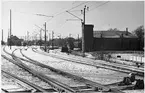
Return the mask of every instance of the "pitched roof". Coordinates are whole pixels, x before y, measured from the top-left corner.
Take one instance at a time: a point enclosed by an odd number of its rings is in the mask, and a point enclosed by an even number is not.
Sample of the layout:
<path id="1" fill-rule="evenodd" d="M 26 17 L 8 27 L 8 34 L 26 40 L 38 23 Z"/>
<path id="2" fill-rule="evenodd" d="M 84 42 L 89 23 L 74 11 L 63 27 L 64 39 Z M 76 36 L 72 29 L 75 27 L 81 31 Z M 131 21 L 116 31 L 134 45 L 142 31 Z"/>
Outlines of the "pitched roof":
<path id="1" fill-rule="evenodd" d="M 94 31 L 93 34 L 94 32 L 94 37 L 99 38 L 101 37 L 106 38 L 119 38 L 123 36 L 125 38 L 136 38 L 138 37 L 129 32 L 128 33 L 125 31 Z"/>

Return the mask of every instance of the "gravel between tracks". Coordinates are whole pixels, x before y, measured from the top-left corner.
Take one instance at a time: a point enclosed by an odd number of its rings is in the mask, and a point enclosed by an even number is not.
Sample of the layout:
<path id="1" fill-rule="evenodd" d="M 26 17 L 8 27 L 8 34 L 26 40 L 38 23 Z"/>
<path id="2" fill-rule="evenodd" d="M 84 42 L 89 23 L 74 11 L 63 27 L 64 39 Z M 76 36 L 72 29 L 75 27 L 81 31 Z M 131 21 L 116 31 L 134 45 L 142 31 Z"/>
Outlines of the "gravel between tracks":
<path id="1" fill-rule="evenodd" d="M 3 64 L 1 69 L 2 69 L 11 73 L 21 78 L 28 80 L 28 81 L 33 83 L 39 86 L 47 89 L 51 87 L 46 83 L 42 81 L 36 77 L 32 76 L 31 74 L 19 67 L 12 63 L 8 61 L 3 58 L 2 59 Z M 4 81 L 3 84 L 3 85 L 8 83 Z M 30 89 L 32 89 L 27 86 L 23 86 Z M 7 79 L 5 78 L 1 79 L 3 80 Z"/>
<path id="2" fill-rule="evenodd" d="M 26 51 L 24 51 L 22 52 L 31 58 L 39 61 L 43 63 L 53 67 L 67 72 L 71 72 L 73 74 L 84 77 L 85 78 L 91 80 L 95 82 L 95 81 L 102 84 L 108 84 L 120 81 L 122 81 L 123 77 L 127 76 L 125 75 L 127 74 L 122 74 L 121 72 L 121 74 L 118 72 L 113 71 L 100 68 L 96 68 L 91 66 L 82 65 L 75 63 L 70 62 L 58 59 L 57 59 L 50 57 L 42 55 L 35 53 L 29 49 Z M 124 90 L 125 93 L 144 93 L 144 90 Z M 2 67 L 4 66 L 3 62 L 6 63 L 5 60 L 2 59 Z M 14 68 L 11 66 L 10 64 L 10 68 Z M 46 71 L 43 71 L 43 73 L 46 73 Z M 25 76 L 25 74 L 22 74 L 22 76 Z M 55 78 L 55 76 L 51 75 L 51 76 Z M 2 78 L 2 80 L 5 80 L 5 78 Z M 7 49 L 10 53 L 12 51 L 10 51 Z M 19 54 L 18 52 L 18 54 L 16 53 L 18 56 Z M 9 67 L 6 68 L 9 69 Z M 16 72 L 15 70 L 14 72 Z M 21 73 L 20 74 L 21 76 Z"/>
<path id="3" fill-rule="evenodd" d="M 113 71 L 100 68 L 92 67 L 94 66 L 89 66 L 81 64 L 74 63 L 58 59 L 57 59 L 47 56 L 42 55 L 34 52 L 30 49 L 29 49 L 26 51 L 23 50 L 23 53 L 31 58 L 35 60 L 37 60 L 52 67 L 68 72 L 76 75 L 81 76 L 85 78 L 93 81 L 96 82 L 103 84 L 108 84 L 120 81 L 122 81 L 123 77 L 127 75 L 125 74 L 121 74 L 118 72 Z"/>

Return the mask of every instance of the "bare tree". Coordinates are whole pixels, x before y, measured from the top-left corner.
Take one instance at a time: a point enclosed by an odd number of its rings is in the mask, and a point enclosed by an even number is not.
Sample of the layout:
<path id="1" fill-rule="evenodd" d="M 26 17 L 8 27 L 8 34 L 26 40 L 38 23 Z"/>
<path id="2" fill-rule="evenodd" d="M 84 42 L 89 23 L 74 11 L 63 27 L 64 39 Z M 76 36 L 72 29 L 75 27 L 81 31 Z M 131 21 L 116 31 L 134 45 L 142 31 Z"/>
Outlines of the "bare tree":
<path id="1" fill-rule="evenodd" d="M 143 50 L 144 46 L 144 26 L 139 26 L 138 28 L 133 31 L 133 35 L 134 34 L 138 37 L 140 46 L 140 49 Z"/>
<path id="2" fill-rule="evenodd" d="M 144 27 L 143 26 L 139 26 L 138 28 L 133 31 L 133 32 L 137 37 L 141 39 L 144 38 Z"/>
<path id="3" fill-rule="evenodd" d="M 109 31 L 120 31 L 116 28 L 111 28 L 109 29 L 107 30 Z"/>

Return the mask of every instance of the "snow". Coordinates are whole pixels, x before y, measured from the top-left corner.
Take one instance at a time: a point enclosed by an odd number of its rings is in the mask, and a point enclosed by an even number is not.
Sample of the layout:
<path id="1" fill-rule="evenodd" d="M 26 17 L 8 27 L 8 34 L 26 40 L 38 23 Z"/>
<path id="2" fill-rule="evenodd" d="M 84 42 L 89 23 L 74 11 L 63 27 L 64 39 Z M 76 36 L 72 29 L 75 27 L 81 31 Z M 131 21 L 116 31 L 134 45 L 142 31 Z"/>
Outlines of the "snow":
<path id="1" fill-rule="evenodd" d="M 27 56 L 33 59 L 41 62 L 50 66 L 64 71 L 67 72 L 80 76 L 81 76 L 87 79 L 103 84 L 107 84 L 116 82 L 121 81 L 122 81 L 123 77 L 127 74 L 121 74 L 118 72 L 113 71 L 100 68 L 98 68 L 91 66 L 75 63 L 62 60 L 53 58 L 51 57 L 36 53 L 33 51 L 32 50 L 30 47 L 27 51 L 23 50 L 23 53 Z M 116 74 L 118 75 L 115 75 Z M 109 77 L 111 78 L 108 78 Z"/>
<path id="2" fill-rule="evenodd" d="M 118 55 L 122 56 L 121 57 L 121 59 L 129 60 L 133 61 L 142 62 L 144 63 L 145 61 L 145 57 L 135 54 L 128 54 L 122 53 L 124 54 L 115 53 L 117 54 L 113 54 L 110 56 L 117 58 Z"/>
<path id="3" fill-rule="evenodd" d="M 2 59 L 3 64 L 1 69 L 5 71 L 9 72 L 21 78 L 28 80 L 30 82 L 35 84 L 44 88 L 49 88 L 50 86 L 44 82 L 43 82 L 39 79 L 38 79 L 30 74 L 26 71 L 25 71 L 21 68 L 8 61 L 3 58 Z M 18 86 L 17 82 L 18 84 L 18 82 L 14 81 L 15 80 L 11 79 L 11 77 L 7 76 L 9 78 L 4 77 L 2 78 L 3 84 L 2 82 L 2 87 L 4 85 L 8 85 L 13 84 L 14 86 Z M 22 86 L 26 88 L 31 89 L 31 88 L 27 85 L 22 84 Z"/>
<path id="4" fill-rule="evenodd" d="M 75 75 L 77 75 L 85 78 L 98 83 L 104 84 L 108 84 L 121 81 L 124 79 L 122 78 L 128 75 L 118 72 L 109 70 L 86 65 L 75 63 L 58 59 L 51 57 L 36 53 L 30 48 L 29 48 L 26 50 L 23 49 L 22 52 L 27 56 L 33 59 L 41 62 L 57 69 L 63 70 L 63 71 L 71 73 Z M 7 64 L 7 61 L 6 61 L 2 59 L 2 62 L 6 64 L 4 64 L 2 65 L 2 69 L 4 69 L 8 71 L 13 71 L 13 74 L 16 74 L 31 81 L 46 87 L 46 86 L 49 87 L 44 83 L 40 82 L 40 80 L 36 78 L 35 79 L 29 74 L 23 71 L 22 72 L 18 72 L 22 70 L 17 71 L 15 71 L 19 69 L 11 64 Z M 67 84 L 71 85 L 72 86 L 79 85 L 82 83 L 72 83 L 71 80 L 65 78 L 61 76 L 55 76 L 57 75 L 51 72 L 47 69 L 40 69 L 40 67 L 31 65 L 30 64 L 25 62 L 26 64 L 39 71 L 40 72 L 41 72 L 64 83 Z M 59 55 L 67 56 L 75 58 L 77 61 L 77 59 L 81 60 L 85 60 L 89 62 L 90 61 L 86 58 L 83 58 L 72 55 L 68 55 L 64 53 L 57 52 L 57 53 L 53 51 L 49 51 L 49 52 L 54 54 Z M 145 91 L 143 90 L 124 90 L 125 93 L 142 93 Z M 10 51 L 9 47 L 6 47 L 6 50 L 10 53 L 17 48 L 24 48 L 22 47 L 15 47 L 14 45 Z M 14 52 L 15 54 L 16 55 L 24 58 L 20 53 L 19 49 Z M 92 57 L 92 55 L 87 54 L 87 57 L 93 58 Z M 97 60 L 94 62 L 103 62 L 99 60 Z M 37 47 L 39 51 L 42 51 L 38 48 L 40 47 Z M 9 86 L 11 84 L 10 82 Z M 34 47 L 36 47 L 35 45 Z M 27 48 L 26 46 L 25 48 Z M 57 51 L 59 51 L 58 49 Z M 2 80 L 4 80 L 3 78 Z"/>

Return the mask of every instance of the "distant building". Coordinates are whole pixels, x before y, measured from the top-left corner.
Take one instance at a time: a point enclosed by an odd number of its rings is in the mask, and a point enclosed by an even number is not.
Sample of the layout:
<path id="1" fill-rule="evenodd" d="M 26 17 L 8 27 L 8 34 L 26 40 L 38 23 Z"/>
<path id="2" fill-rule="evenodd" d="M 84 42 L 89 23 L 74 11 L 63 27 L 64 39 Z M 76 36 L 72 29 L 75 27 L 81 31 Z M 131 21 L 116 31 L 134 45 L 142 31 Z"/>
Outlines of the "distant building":
<path id="1" fill-rule="evenodd" d="M 132 50 L 139 50 L 139 41 L 137 37 L 137 36 L 134 35 L 129 32 L 128 33 L 128 29 L 127 27 L 126 31 L 93 31 L 93 25 L 85 25 L 85 31 L 84 35 L 85 41 L 85 50 L 86 52 L 91 51 L 99 51 L 103 50 L 110 51 L 117 50 L 115 51 Z"/>
<path id="2" fill-rule="evenodd" d="M 13 45 L 20 46 L 21 46 L 22 42 L 23 41 L 25 40 L 21 39 L 20 39 L 16 36 L 11 35 L 11 37 L 10 39 L 9 37 L 7 42 L 9 46 L 11 43 L 12 47 Z"/>

